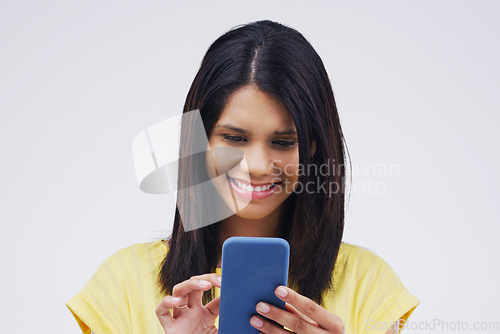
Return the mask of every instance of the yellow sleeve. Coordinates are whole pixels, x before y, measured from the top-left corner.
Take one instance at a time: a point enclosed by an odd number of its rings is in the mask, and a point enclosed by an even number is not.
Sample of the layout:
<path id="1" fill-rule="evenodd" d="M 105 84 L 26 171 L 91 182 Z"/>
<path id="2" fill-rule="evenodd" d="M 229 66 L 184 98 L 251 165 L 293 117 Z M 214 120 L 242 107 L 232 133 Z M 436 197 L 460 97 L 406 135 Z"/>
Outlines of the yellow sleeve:
<path id="1" fill-rule="evenodd" d="M 404 319 L 399 325 L 399 333 L 408 319 L 420 302 L 417 298 L 408 291 L 394 271 L 387 262 L 373 253 L 366 251 L 369 254 L 371 265 L 368 275 L 364 280 L 370 285 L 365 291 L 369 291 L 366 295 L 365 301 L 368 312 L 364 314 L 369 316 L 365 319 L 359 319 L 365 326 L 364 334 L 385 334 L 398 319 Z"/>
<path id="2" fill-rule="evenodd" d="M 128 305 L 127 290 L 127 265 L 122 256 L 123 250 L 121 250 L 107 258 L 99 267 L 81 291 L 80 291 L 67 302 L 66 305 L 74 316 L 83 333 L 88 334 L 92 331 L 95 333 L 111 333 L 115 334 L 130 333 L 130 317 Z"/>

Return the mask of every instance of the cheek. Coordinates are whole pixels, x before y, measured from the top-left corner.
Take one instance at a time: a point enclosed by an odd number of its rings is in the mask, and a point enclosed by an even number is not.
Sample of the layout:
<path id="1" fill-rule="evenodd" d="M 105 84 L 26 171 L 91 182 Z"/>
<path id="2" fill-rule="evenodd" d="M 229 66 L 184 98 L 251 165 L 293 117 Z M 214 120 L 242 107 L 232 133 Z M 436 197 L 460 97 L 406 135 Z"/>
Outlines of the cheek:
<path id="1" fill-rule="evenodd" d="M 211 151 L 212 145 L 212 143 L 208 142 L 205 154 L 205 162 L 206 170 L 208 175 L 211 179 L 215 177 L 214 166 L 214 159 L 213 155 Z"/>
<path id="2" fill-rule="evenodd" d="M 278 170 L 281 174 L 283 176 L 291 180 L 297 180 L 299 172 L 299 157 L 298 150 L 295 154 L 295 152 L 290 154 L 284 155 L 279 159 L 280 163 L 277 166 Z"/>
<path id="3" fill-rule="evenodd" d="M 211 149 L 212 147 L 216 146 L 215 138 L 212 137 L 214 136 L 208 138 L 207 149 Z"/>

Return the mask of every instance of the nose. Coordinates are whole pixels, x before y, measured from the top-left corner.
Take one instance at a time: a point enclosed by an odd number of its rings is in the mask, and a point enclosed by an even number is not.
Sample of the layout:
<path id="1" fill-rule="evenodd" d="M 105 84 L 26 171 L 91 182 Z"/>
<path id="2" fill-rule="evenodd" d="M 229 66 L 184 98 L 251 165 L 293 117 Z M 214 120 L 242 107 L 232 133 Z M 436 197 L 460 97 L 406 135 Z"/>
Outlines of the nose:
<path id="1" fill-rule="evenodd" d="M 274 167 L 272 158 L 270 153 L 266 148 L 261 145 L 254 145 L 245 149 L 244 150 L 244 158 L 241 165 L 242 169 L 248 173 L 252 179 L 258 179 L 259 177 L 272 174 Z M 244 163 L 246 160 L 246 164 Z"/>

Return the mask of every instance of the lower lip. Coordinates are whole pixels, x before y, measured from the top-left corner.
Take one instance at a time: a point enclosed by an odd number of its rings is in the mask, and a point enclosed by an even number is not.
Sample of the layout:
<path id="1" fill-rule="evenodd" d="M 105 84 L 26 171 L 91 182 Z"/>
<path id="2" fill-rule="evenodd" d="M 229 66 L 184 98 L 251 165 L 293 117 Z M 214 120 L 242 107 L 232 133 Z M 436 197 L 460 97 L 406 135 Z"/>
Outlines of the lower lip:
<path id="1" fill-rule="evenodd" d="M 275 186 L 265 191 L 260 191 L 258 192 L 245 190 L 237 186 L 231 178 L 230 182 L 235 192 L 242 197 L 252 199 L 264 199 L 271 196 L 277 189 L 279 186 L 279 184 L 275 184 Z"/>

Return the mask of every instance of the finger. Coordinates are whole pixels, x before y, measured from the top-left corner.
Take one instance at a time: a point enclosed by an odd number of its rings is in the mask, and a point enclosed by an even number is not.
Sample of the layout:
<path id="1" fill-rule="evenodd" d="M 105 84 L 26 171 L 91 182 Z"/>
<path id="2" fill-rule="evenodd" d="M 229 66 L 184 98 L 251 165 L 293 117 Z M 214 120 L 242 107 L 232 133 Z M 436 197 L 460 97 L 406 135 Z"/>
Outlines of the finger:
<path id="1" fill-rule="evenodd" d="M 267 319 L 263 317 L 259 316 L 253 316 L 250 318 L 250 322 L 252 326 L 260 331 L 259 333 L 274 334 L 281 334 L 283 333 L 290 334 L 291 332 L 281 327 L 276 326 L 276 325 Z"/>
<path id="2" fill-rule="evenodd" d="M 296 308 L 291 305 L 287 303 L 285 303 L 285 310 L 286 310 L 295 314 L 299 316 L 310 323 L 315 326 L 319 326 L 318 323 L 311 319 L 299 312 Z"/>
<path id="3" fill-rule="evenodd" d="M 257 312 L 262 316 L 268 319 L 273 320 L 278 323 L 290 329 L 296 333 L 305 333 L 309 334 L 318 333 L 324 333 L 324 331 L 310 322 L 303 318 L 291 312 L 282 309 L 273 305 L 268 304 L 263 302 L 259 302 L 256 307 Z M 280 328 L 270 322 L 263 325 L 263 330 L 261 329 L 264 333 L 273 333 L 277 330 L 277 333 L 281 333 Z"/>
<path id="4" fill-rule="evenodd" d="M 172 294 L 173 296 L 181 298 L 183 300 L 184 304 L 190 307 L 197 306 L 203 306 L 202 301 L 203 291 L 207 291 L 213 286 L 221 287 L 218 278 L 220 275 L 213 273 L 211 274 L 206 274 L 194 276 L 187 280 L 177 284 L 173 287 Z"/>
<path id="5" fill-rule="evenodd" d="M 344 324 L 341 318 L 325 309 L 310 299 L 285 286 L 279 286 L 275 291 L 276 296 L 295 307 L 299 311 L 310 319 L 314 321 L 322 328 L 328 330 L 337 332 L 338 331 L 343 332 Z"/>
<path id="6" fill-rule="evenodd" d="M 206 306 L 207 310 L 213 314 L 215 316 L 219 315 L 220 297 L 220 296 L 210 301 Z"/>
<path id="7" fill-rule="evenodd" d="M 160 302 L 155 311 L 158 318 L 163 328 L 171 327 L 174 321 L 171 313 L 170 308 L 177 306 L 181 306 L 183 301 L 179 298 L 171 296 L 165 296 Z"/>

